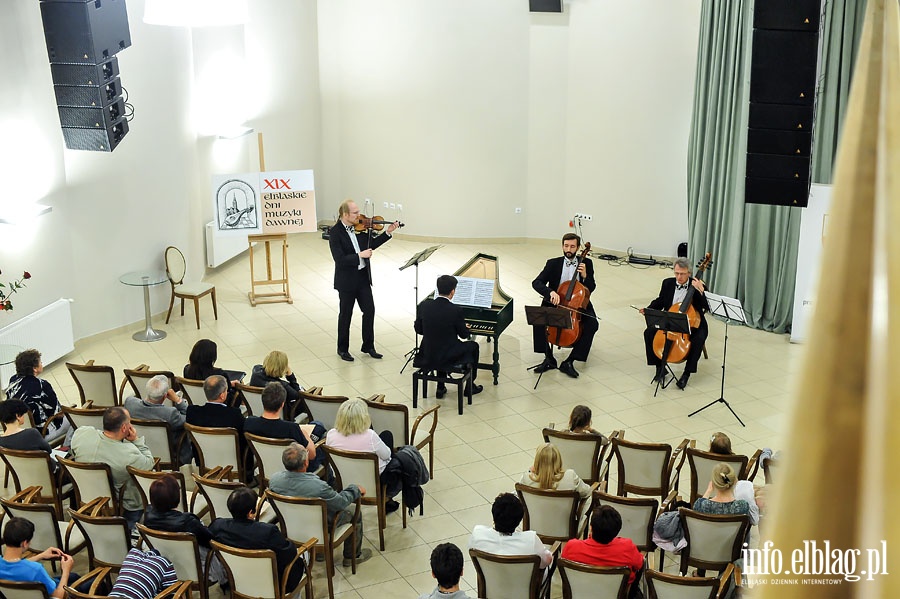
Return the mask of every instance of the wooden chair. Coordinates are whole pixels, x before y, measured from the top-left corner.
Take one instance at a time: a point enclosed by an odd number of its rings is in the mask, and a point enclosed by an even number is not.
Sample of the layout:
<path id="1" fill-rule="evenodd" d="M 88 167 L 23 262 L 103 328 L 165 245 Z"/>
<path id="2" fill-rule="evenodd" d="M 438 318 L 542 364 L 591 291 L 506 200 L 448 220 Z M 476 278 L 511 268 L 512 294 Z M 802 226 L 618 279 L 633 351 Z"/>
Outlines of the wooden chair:
<path id="1" fill-rule="evenodd" d="M 202 427 L 185 423 L 184 427 L 193 445 L 202 476 L 215 466 L 230 466 L 229 477 L 240 481 L 244 480 L 243 474 L 244 462 L 240 447 L 239 433 L 236 429 L 230 428 Z"/>
<path id="2" fill-rule="evenodd" d="M 396 447 L 411 444 L 421 451 L 428 445 L 429 472 L 434 479 L 434 433 L 437 426 L 439 405 L 435 405 L 421 413 L 415 420 L 410 431 L 409 424 L 409 408 L 404 404 L 394 404 L 366 399 L 374 431 L 391 430 Z"/>
<path id="3" fill-rule="evenodd" d="M 71 363 L 64 364 L 75 381 L 79 392 L 82 407 L 90 401 L 95 407 L 107 407 L 120 405 L 126 381 L 123 380 L 117 393 L 115 371 L 111 366 L 95 365 L 92 359 L 83 365 Z"/>
<path id="4" fill-rule="evenodd" d="M 65 406 L 61 408 L 66 417 L 70 422 L 73 429 L 83 426 L 89 426 L 101 431 L 103 430 L 103 415 L 106 410 L 106 407 L 94 407 L 90 399 L 80 408 Z"/>
<path id="5" fill-rule="evenodd" d="M 534 530 L 544 543 L 548 544 L 555 541 L 564 542 L 574 538 L 583 538 L 586 530 L 587 520 L 584 516 L 586 507 L 590 504 L 589 499 L 582 499 L 576 490 L 556 490 L 540 489 L 517 483 L 515 489 L 524 508 L 523 530 Z M 591 491 L 596 490 L 598 483 L 594 483 Z"/>
<path id="6" fill-rule="evenodd" d="M 463 398 L 466 397 L 468 405 L 472 405 L 472 397 L 471 388 L 474 376 L 474 364 L 465 364 L 467 365 L 450 366 L 443 368 L 447 375 L 439 375 L 437 369 L 417 368 L 412 374 L 413 394 L 413 408 L 417 407 L 419 391 L 419 385 L 421 381 L 422 395 L 423 399 L 427 397 L 427 388 L 428 382 L 435 382 L 440 384 L 457 386 L 458 406 L 458 414 L 463 415 Z"/>
<path id="7" fill-rule="evenodd" d="M 49 504 L 53 506 L 58 520 L 63 519 L 64 515 L 62 501 L 73 497 L 74 489 L 71 483 L 62 483 L 61 471 L 54 472 L 52 460 L 49 454 L 40 450 L 32 450 L 28 451 L 0 448 L 0 456 L 5 466 L 6 471 L 12 475 L 15 491 L 18 493 L 30 487 L 36 487 L 40 489 L 38 495 L 32 498 L 32 502 L 40 502 Z"/>
<path id="8" fill-rule="evenodd" d="M 102 497 L 110 498 L 110 505 L 111 511 L 105 514 L 112 516 L 119 516 L 123 514 L 122 507 L 122 499 L 125 489 L 125 484 L 118 491 L 114 484 L 112 473 L 108 464 L 99 463 L 78 462 L 59 457 L 58 461 L 65 472 L 74 483 L 75 506 L 79 509 Z"/>
<path id="9" fill-rule="evenodd" d="M 206 397 L 203 388 L 204 381 L 184 378 L 175 376 L 175 380 L 183 394 L 183 398 L 188 401 L 188 405 L 195 405 L 199 406 L 207 403 Z"/>
<path id="10" fill-rule="evenodd" d="M 70 585 L 64 587 L 66 592 L 67 599 L 107 599 L 107 595 L 102 595 L 98 594 L 98 587 L 101 582 L 110 578 L 111 568 L 105 567 L 96 568 Z M 191 595 L 191 585 L 189 581 L 181 581 L 179 580 L 168 587 L 152 598 L 155 599 L 190 599 Z M 87 594 L 76 590 L 77 587 L 91 579 L 93 577 L 93 582 Z"/>
<path id="11" fill-rule="evenodd" d="M 58 436 L 52 439 L 47 439 L 50 425 L 56 421 L 64 421 L 65 417 L 64 412 L 60 411 L 45 420 L 44 424 L 40 427 L 36 427 L 32 410 L 28 409 L 25 414 L 25 417 L 22 428 L 24 429 L 31 428 L 37 428 L 42 437 L 47 440 L 50 447 L 59 447 L 65 439 L 66 435 L 63 432 L 57 431 Z M 7 427 L 5 423 L 0 423 L 0 427 L 5 432 Z M 8 482 L 8 471 L 4 483 L 4 487 Z"/>
<path id="12" fill-rule="evenodd" d="M 750 526 L 749 515 L 713 515 L 701 513 L 681 507 L 679 511 L 686 541 L 688 545 L 682 550 L 680 568 L 682 575 L 687 575 L 688 569 L 692 567 L 697 569 L 702 577 L 707 569 L 724 572 L 728 566 L 742 557 L 742 549 Z M 735 579 L 738 587 L 741 583 L 741 570 L 735 566 Z"/>
<path id="13" fill-rule="evenodd" d="M 731 588 L 734 575 L 734 566 L 730 563 L 720 578 L 708 577 L 691 577 L 669 574 L 650 569 L 645 572 L 645 579 L 647 583 L 649 599 L 723 599 Z"/>
<path id="14" fill-rule="evenodd" d="M 680 472 L 685 460 L 684 450 L 691 440 L 685 438 L 673 452 L 672 446 L 664 443 L 642 443 L 625 440 L 620 434 L 611 439 L 612 451 L 617 460 L 618 476 L 616 495 L 625 496 L 629 493 L 645 496 L 658 496 L 663 502 L 671 491 L 678 489 Z"/>
<path id="15" fill-rule="evenodd" d="M 208 472 L 206 476 L 199 476 L 192 474 L 198 491 L 204 498 L 209 508 L 209 514 L 210 522 L 218 517 L 231 517 L 230 513 L 227 508 L 227 500 L 230 494 L 236 489 L 244 486 L 243 483 L 227 480 L 229 468 L 215 468 Z M 257 504 L 257 520 L 265 522 L 272 522 L 276 520 L 276 515 L 264 498 L 260 498 Z"/>
<path id="16" fill-rule="evenodd" d="M 86 547 L 85 540 L 78 529 L 74 528 L 74 522 L 67 523 L 60 519 L 53 505 L 40 502 L 40 487 L 28 487 L 8 498 L 0 498 L 0 502 L 6 515 L 11 518 L 20 517 L 31 521 L 34 526 L 34 535 L 29 545 L 30 549 L 37 553 L 41 552 L 51 547 L 57 547 L 71 556 Z M 55 571 L 56 562 L 51 562 Z"/>
<path id="17" fill-rule="evenodd" d="M 143 400 L 147 382 L 154 377 L 158 375 L 163 375 L 167 377 L 169 382 L 170 388 L 176 391 L 180 390 L 175 376 L 173 372 L 164 370 L 150 370 L 145 363 L 134 369 L 126 369 L 123 371 L 126 379 L 136 397 Z"/>
<path id="18" fill-rule="evenodd" d="M 209 283 L 199 282 L 185 282 L 186 264 L 184 256 L 180 250 L 173 246 L 168 246 L 165 251 L 166 272 L 171 285 L 171 293 L 170 304 L 166 320 L 168 325 L 176 297 L 181 300 L 181 316 L 184 316 L 184 299 L 193 300 L 197 329 L 200 329 L 199 304 L 199 299 L 207 295 L 211 297 L 215 320 L 217 320 L 217 308 L 215 286 Z"/>
<path id="19" fill-rule="evenodd" d="M 68 509 L 69 514 L 84 537 L 88 548 L 89 564 L 91 568 L 104 567 L 109 567 L 115 572 L 119 571 L 126 556 L 131 547 L 130 536 L 126 521 L 122 516 L 103 516 L 98 514 L 108 511 L 108 497 L 100 497 L 86 504 L 77 510 Z"/>
<path id="20" fill-rule="evenodd" d="M 264 410 L 262 402 L 262 397 L 263 387 L 256 387 L 239 383 L 234 386 L 239 394 L 240 401 L 244 408 L 245 416 L 262 416 Z"/>
<path id="21" fill-rule="evenodd" d="M 567 468 L 571 468 L 587 484 L 604 481 L 607 479 L 609 465 L 612 455 L 609 439 L 598 435 L 577 433 L 566 431 L 558 431 L 552 428 L 543 428 L 542 433 L 545 442 L 554 444 L 560 452 L 563 462 Z M 613 431 L 610 436 L 618 436 L 620 431 Z"/>
<path id="22" fill-rule="evenodd" d="M 774 458 L 765 459 L 763 466 L 764 474 L 764 480 L 766 485 L 771 484 L 778 474 L 781 465 L 780 460 Z"/>
<path id="23" fill-rule="evenodd" d="M 191 590 L 199 593 L 201 599 L 208 599 L 210 586 L 200 554 L 199 544 L 195 535 L 189 532 L 171 532 L 154 530 L 138 522 L 136 526 L 142 538 L 147 545 L 171 561 L 175 569 L 178 580 L 188 582 Z"/>
<path id="24" fill-rule="evenodd" d="M 534 599 L 540 598 L 549 599 L 552 576 L 551 570 L 544 581 L 544 572 L 540 566 L 541 558 L 536 555 L 524 555 L 512 556 L 492 554 L 475 549 L 469 549 L 469 554 L 476 571 L 478 597 L 514 597 Z M 560 550 L 560 543 L 556 542 L 550 550 L 556 559 Z M 554 568 L 553 564 L 547 568 Z"/>
<path id="25" fill-rule="evenodd" d="M 660 512 L 660 502 L 654 497 L 621 497 L 598 490 L 593 492 L 594 502 L 594 509 L 604 505 L 609 505 L 616 509 L 622 519 L 622 527 L 618 536 L 631 539 L 639 551 L 646 554 L 654 551 L 656 546 L 652 539 L 654 524 Z M 675 500 L 677 494 L 674 490 L 667 498 L 663 505 L 666 506 Z"/>
<path id="26" fill-rule="evenodd" d="M 245 432 L 244 435 L 248 443 L 248 446 L 255 456 L 255 463 L 257 467 L 257 477 L 260 491 L 266 490 L 271 475 L 284 469 L 282 461 L 282 455 L 284 451 L 294 441 L 290 439 L 274 439 L 260 436 Z"/>
<path id="27" fill-rule="evenodd" d="M 334 549 L 351 537 L 354 548 L 357 542 L 357 527 L 353 524 L 360 516 L 360 500 L 357 498 L 354 518 L 348 523 L 337 525 L 337 518 L 329 525 L 326 502 L 320 498 L 311 498 L 291 497 L 277 494 L 267 489 L 264 496 L 275 512 L 283 534 L 298 546 L 304 545 L 301 539 L 315 538 L 319 540 L 313 547 L 314 553 L 320 551 L 324 553 L 326 568 L 326 576 L 330 599 L 334 598 L 333 577 L 335 572 L 334 559 Z M 356 556 L 354 552 L 351 568 L 352 573 L 356 574 Z"/>
<path id="28" fill-rule="evenodd" d="M 173 434 L 168 421 L 150 420 L 132 418 L 131 423 L 138 435 L 144 437 L 145 443 L 154 457 L 159 459 L 158 467 L 162 470 L 176 470 L 180 465 L 180 452 L 185 435 L 183 431 L 177 439 L 173 439 Z"/>
<path id="29" fill-rule="evenodd" d="M 696 499 L 704 493 L 711 479 L 712 471 L 718 464 L 725 463 L 730 465 L 740 480 L 754 480 L 758 470 L 758 460 L 761 450 L 757 450 L 751 459 L 744 455 L 723 455 L 697 449 L 689 445 L 685 450 L 685 455 L 690 471 L 690 504 L 693 505 Z"/>
<path id="30" fill-rule="evenodd" d="M 373 505 L 377 507 L 380 550 L 385 551 L 384 532 L 386 525 L 386 503 L 389 498 L 379 472 L 379 458 L 375 453 L 347 451 L 328 446 L 327 453 L 329 462 L 333 469 L 336 481 L 335 488 L 340 489 L 351 483 L 363 486 L 367 491 L 367 495 L 361 498 L 362 505 Z M 407 517 L 405 505 L 400 494 L 401 503 L 400 510 L 402 517 L 402 525 L 405 530 L 407 523 Z"/>
<path id="31" fill-rule="evenodd" d="M 316 420 L 322 423 L 327 431 L 335 426 L 337 412 L 341 404 L 349 398 L 342 396 L 328 396 L 307 392 L 301 391 L 300 396 L 307 406 L 310 411 L 310 420 Z M 291 414 L 292 419 L 295 414 Z"/>
<path id="32" fill-rule="evenodd" d="M 628 581 L 631 573 L 630 568 L 626 566 L 614 567 L 603 567 L 584 564 L 560 558 L 557 565 L 562 581 L 563 599 L 580 599 L 586 597 L 602 597 L 610 599 L 627 599 L 630 586 Z"/>
<path id="33" fill-rule="evenodd" d="M 6 599 L 49 599 L 46 587 L 42 582 L 27 582 L 6 580 L 0 579 L 0 595 Z"/>
<path id="34" fill-rule="evenodd" d="M 312 577 L 302 557 L 303 553 L 315 545 L 316 539 L 311 539 L 298 548 L 296 556 L 284 571 L 283 576 L 279 577 L 275 553 L 271 550 L 250 550 L 231 547 L 212 540 L 211 546 L 226 570 L 230 583 L 232 599 L 253 599 L 261 597 L 280 599 L 293 596 L 301 589 L 305 589 L 306 599 L 313 599 Z M 292 590 L 285 589 L 290 572 L 293 567 L 305 568 L 296 588 Z"/>
<path id="35" fill-rule="evenodd" d="M 202 518 L 209 510 L 205 497 L 195 488 L 188 501 L 185 480 L 183 473 L 177 470 L 173 471 L 151 471 L 138 469 L 131 466 L 125 466 L 139 492 L 144 510 L 149 506 L 149 488 L 154 481 L 166 476 L 173 476 L 179 484 L 180 492 L 179 511 L 185 512 L 189 511 Z"/>

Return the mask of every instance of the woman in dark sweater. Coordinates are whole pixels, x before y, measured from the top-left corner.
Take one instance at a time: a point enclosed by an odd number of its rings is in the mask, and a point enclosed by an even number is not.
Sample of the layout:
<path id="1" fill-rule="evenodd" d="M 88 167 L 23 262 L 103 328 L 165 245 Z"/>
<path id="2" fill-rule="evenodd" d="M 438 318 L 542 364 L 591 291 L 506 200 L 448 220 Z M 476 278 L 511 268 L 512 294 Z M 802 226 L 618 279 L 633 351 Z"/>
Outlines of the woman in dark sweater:
<path id="1" fill-rule="evenodd" d="M 310 412 L 305 402 L 300 395 L 300 391 L 304 390 L 299 384 L 288 363 L 288 358 L 284 352 L 277 350 L 272 350 L 265 358 L 262 364 L 254 366 L 251 374 L 250 385 L 263 388 L 270 382 L 278 382 L 283 386 L 286 392 L 286 400 L 282 414 L 284 419 L 290 420 L 292 415 L 297 419 L 302 413 L 310 417 Z"/>
<path id="2" fill-rule="evenodd" d="M 7 391 L 7 399 L 21 399 L 32 412 L 34 428 L 41 429 L 46 422 L 60 411 L 60 405 L 56 394 L 49 382 L 37 377 L 44 371 L 40 352 L 34 349 L 30 349 L 19 353 L 15 359 L 16 373 L 10 379 Z M 59 418 L 49 425 L 45 438 L 49 441 L 53 441 L 66 433 L 70 427 L 69 422 L 63 418 Z"/>
<path id="3" fill-rule="evenodd" d="M 237 402 L 237 392 L 234 387 L 239 381 L 229 377 L 226 371 L 214 365 L 217 358 L 217 344 L 210 339 L 201 339 L 196 342 L 191 351 L 189 358 L 189 363 L 184 366 L 183 377 L 187 379 L 203 381 L 210 376 L 217 375 L 225 377 L 229 382 L 230 386 L 226 402 L 233 407 Z"/>

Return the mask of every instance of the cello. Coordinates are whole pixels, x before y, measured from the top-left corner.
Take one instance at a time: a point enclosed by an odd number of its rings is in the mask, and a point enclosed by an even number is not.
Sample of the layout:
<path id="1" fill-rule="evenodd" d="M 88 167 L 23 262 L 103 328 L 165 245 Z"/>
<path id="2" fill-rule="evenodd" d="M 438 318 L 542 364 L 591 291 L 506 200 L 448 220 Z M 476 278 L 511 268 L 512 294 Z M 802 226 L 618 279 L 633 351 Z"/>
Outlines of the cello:
<path id="1" fill-rule="evenodd" d="M 675 364 L 683 362 L 687 357 L 690 351 L 691 345 L 690 334 L 671 332 L 659 330 L 653 340 L 653 348 L 655 355 L 666 363 Z M 693 295 L 696 290 L 689 280 L 689 284 L 684 300 L 670 307 L 668 312 L 679 312 L 687 314 L 691 330 L 698 328 L 701 322 L 701 315 L 692 305 Z M 712 265 L 711 253 L 707 252 L 704 258 L 697 264 L 696 279 L 702 281 L 699 276 Z"/>
<path id="2" fill-rule="evenodd" d="M 556 307 L 568 309 L 572 312 L 572 328 L 566 329 L 555 327 L 546 327 L 547 341 L 552 345 L 562 348 L 572 347 L 578 340 L 581 334 L 581 326 L 580 319 L 582 312 L 590 302 L 590 292 L 585 285 L 578 281 L 578 267 L 591 249 L 591 244 L 588 242 L 579 256 L 575 271 L 571 279 L 560 284 L 557 290 L 560 300 Z"/>

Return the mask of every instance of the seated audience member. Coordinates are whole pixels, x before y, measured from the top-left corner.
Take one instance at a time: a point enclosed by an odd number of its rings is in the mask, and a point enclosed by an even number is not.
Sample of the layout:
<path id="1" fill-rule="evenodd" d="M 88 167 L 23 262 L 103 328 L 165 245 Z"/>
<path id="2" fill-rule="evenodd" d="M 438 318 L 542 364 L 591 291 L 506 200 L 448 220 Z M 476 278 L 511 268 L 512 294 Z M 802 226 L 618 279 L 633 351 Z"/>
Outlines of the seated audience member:
<path id="1" fill-rule="evenodd" d="M 598 431 L 592 428 L 592 412 L 589 407 L 582 405 L 576 405 L 571 412 L 568 428 L 568 432 L 583 434 L 587 434 L 596 435 L 602 437 L 604 446 L 609 442 L 607 437 Z"/>
<path id="2" fill-rule="evenodd" d="M 168 587 L 178 581 L 173 563 L 156 550 L 142 551 L 136 548 L 131 548 L 127 554 L 110 593 L 109 597 L 122 597 L 128 599 L 146 599 L 154 597 Z"/>
<path id="3" fill-rule="evenodd" d="M 225 404 L 229 387 L 226 378 L 220 375 L 213 375 L 205 379 L 203 389 L 208 403 L 201 405 L 192 405 L 187 408 L 186 417 L 186 422 L 194 426 L 217 428 L 231 428 L 237 431 L 239 439 L 239 450 L 241 454 L 248 456 L 245 465 L 245 482 L 252 480 L 253 464 L 252 457 L 247 449 L 247 443 L 243 435 L 245 420 L 239 409 Z"/>
<path id="4" fill-rule="evenodd" d="M 297 554 L 297 550 L 293 542 L 284 537 L 275 525 L 257 521 L 256 514 L 258 496 L 249 487 L 240 487 L 231 492 L 227 501 L 227 507 L 233 518 L 218 518 L 212 522 L 209 528 L 214 540 L 229 546 L 246 549 L 269 549 L 275 552 L 279 577 L 283 579 L 285 571 Z M 301 556 L 290 571 L 286 586 L 288 593 L 296 588 L 304 572 Z"/>
<path id="5" fill-rule="evenodd" d="M 197 539 L 202 564 L 205 568 L 210 547 L 211 533 L 196 515 L 190 512 L 182 512 L 176 509 L 179 505 L 181 497 L 180 485 L 174 476 L 167 475 L 152 482 L 149 489 L 149 498 L 150 504 L 147 508 L 144 515 L 144 525 L 151 529 L 168 532 L 187 532 L 193 534 Z M 207 576 L 211 582 L 222 584 L 227 582 L 227 577 L 218 559 L 213 558 L 211 562 Z"/>
<path id="6" fill-rule="evenodd" d="M 128 411 L 120 406 L 106 408 L 103 417 L 103 432 L 89 426 L 80 426 L 73 435 L 71 450 L 75 461 L 89 463 L 104 463 L 109 465 L 116 490 L 125 488 L 122 500 L 123 512 L 130 531 L 143 513 L 143 503 L 137 487 L 126 469 L 129 465 L 141 470 L 152 470 L 154 466 L 154 458 L 150 449 L 131 424 Z"/>
<path id="7" fill-rule="evenodd" d="M 339 493 L 316 475 L 308 472 L 309 460 L 307 449 L 295 442 L 283 451 L 282 462 L 286 470 L 275 473 L 270 479 L 269 488 L 274 492 L 285 496 L 296 497 L 320 498 L 326 501 L 328 520 L 328 531 L 351 522 L 355 514 L 354 502 L 366 492 L 365 488 L 354 484 L 349 484 Z M 355 552 L 358 564 L 371 558 L 371 549 L 362 549 L 363 531 L 363 524 L 360 518 L 355 521 L 357 536 L 355 548 L 352 538 L 348 538 L 343 544 L 343 566 L 348 567 L 352 565 L 352 558 Z"/>
<path id="8" fill-rule="evenodd" d="M 264 387 L 261 397 L 264 412 L 261 416 L 253 416 L 246 419 L 243 431 L 256 435 L 273 439 L 291 439 L 307 448 L 310 461 L 310 469 L 314 471 L 324 462 L 325 455 L 317 455 L 317 449 L 314 441 L 306 436 L 298 424 L 281 418 L 286 396 L 283 386 L 276 382 L 270 382 Z M 312 424 L 313 436 L 318 432 L 318 437 L 324 436 L 325 430 L 324 425 L 313 420 Z"/>
<path id="9" fill-rule="evenodd" d="M 305 390 L 298 383 L 296 377 L 289 366 L 287 355 L 283 352 L 274 349 L 264 358 L 263 363 L 253 366 L 249 385 L 257 387 L 264 387 L 271 382 L 276 382 L 282 385 L 286 392 L 286 399 L 284 413 L 284 419 L 290 419 L 292 414 L 300 422 L 304 413 L 309 418 L 310 411 L 305 402 L 300 396 L 299 392 Z"/>
<path id="10" fill-rule="evenodd" d="M 235 405 L 234 400 L 237 394 L 233 387 L 239 382 L 237 379 L 233 380 L 228 376 L 228 372 L 214 365 L 217 359 L 217 344 L 210 339 L 200 339 L 194 344 L 189 357 L 189 363 L 184 366 L 182 377 L 193 380 L 204 381 L 210 376 L 215 375 L 225 376 L 229 381 L 229 390 L 228 405 Z"/>
<path id="11" fill-rule="evenodd" d="M 738 478 L 730 464 L 720 463 L 713 468 L 711 481 L 702 497 L 698 497 L 692 506 L 695 511 L 716 515 L 749 514 L 749 506 L 747 501 L 742 499 L 735 499 L 734 488 Z"/>
<path id="12" fill-rule="evenodd" d="M 476 525 L 469 541 L 468 548 L 499 555 L 538 555 L 541 559 L 541 568 L 545 568 L 551 564 L 553 560 L 552 554 L 543 544 L 535 531 L 516 531 L 524 515 L 524 509 L 518 497 L 510 493 L 501 493 L 494 501 L 492 506 L 493 528 L 482 525 Z"/>
<path id="13" fill-rule="evenodd" d="M 0 436 L 0 447 L 17 450 L 42 450 L 52 455 L 52 449 L 37 428 L 25 428 L 25 421 L 27 417 L 28 407 L 21 399 L 9 399 L 0 403 L 0 420 L 6 429 Z"/>
<path id="14" fill-rule="evenodd" d="M 581 480 L 573 469 L 564 469 L 561 455 L 557 447 L 551 443 L 545 443 L 538 447 L 532 467 L 521 477 L 520 484 L 540 489 L 565 491 L 570 490 L 576 490 L 583 500 L 591 495 L 591 487 Z"/>
<path id="15" fill-rule="evenodd" d="M 23 582 L 39 582 L 44 584 L 50 597 L 62 599 L 65 595 L 64 586 L 78 578 L 72 571 L 73 558 L 54 546 L 40 553 L 26 558 L 25 554 L 29 551 L 29 546 L 34 534 L 34 524 L 25 518 L 11 518 L 5 525 L 2 536 L 4 547 L 0 567 L 0 579 Z M 58 579 L 50 577 L 43 565 L 37 562 L 56 558 L 60 561 L 61 575 Z"/>
<path id="16" fill-rule="evenodd" d="M 459 589 L 459 582 L 462 575 L 464 562 L 462 553 L 458 547 L 451 543 L 442 543 L 435 547 L 431 554 L 430 562 L 432 575 L 437 581 L 438 585 L 432 593 L 420 595 L 419 599 L 471 599 L 468 595 Z"/>
<path id="17" fill-rule="evenodd" d="M 146 384 L 144 399 L 132 396 L 125 399 L 124 405 L 132 418 L 167 422 L 169 425 L 170 443 L 173 450 L 178 450 L 177 440 L 182 437 L 184 430 L 185 416 L 189 403 L 171 389 L 169 379 L 166 375 L 160 374 L 149 379 Z M 190 462 L 192 453 L 190 442 L 184 441 L 181 445 L 178 457 L 179 464 L 185 464 Z M 170 400 L 174 406 L 163 405 L 166 399 Z"/>
<path id="18" fill-rule="evenodd" d="M 628 580 L 631 587 L 629 597 L 642 597 L 639 585 L 634 583 L 643 566 L 643 557 L 631 539 L 617 536 L 622 527 L 622 518 L 615 508 L 604 504 L 593 511 L 590 521 L 590 536 L 586 539 L 573 539 L 567 542 L 560 557 L 576 562 L 591 565 L 608 567 L 627 566 L 632 570 Z"/>
<path id="19" fill-rule="evenodd" d="M 56 394 L 49 382 L 38 377 L 44 371 L 40 352 L 34 349 L 30 349 L 19 353 L 15 359 L 16 374 L 11 377 L 6 392 L 7 399 L 19 399 L 25 402 L 32 413 L 34 427 L 40 430 L 46 422 L 60 411 L 60 405 Z M 71 429 L 71 424 L 64 418 L 58 418 L 49 425 L 45 438 L 52 442 L 66 434 Z"/>
<path id="20" fill-rule="evenodd" d="M 756 500 L 756 490 L 752 482 L 747 480 L 738 480 L 734 487 L 734 495 L 735 499 L 741 499 L 747 502 L 749 507 L 749 515 L 752 525 L 758 525 L 759 521 L 760 510 Z M 709 452 L 722 455 L 735 455 L 732 449 L 730 438 L 725 433 L 717 432 L 711 438 Z"/>
<path id="21" fill-rule="evenodd" d="M 349 451 L 370 452 L 377 454 L 379 461 L 379 472 L 383 473 L 386 467 L 392 459 L 393 437 L 391 431 L 383 431 L 378 435 L 371 428 L 371 418 L 364 400 L 357 398 L 352 398 L 341 403 L 336 414 L 335 427 L 329 430 L 326 437 L 326 446 Z M 390 513 L 399 509 L 399 503 L 391 499 L 386 504 L 386 512 Z"/>

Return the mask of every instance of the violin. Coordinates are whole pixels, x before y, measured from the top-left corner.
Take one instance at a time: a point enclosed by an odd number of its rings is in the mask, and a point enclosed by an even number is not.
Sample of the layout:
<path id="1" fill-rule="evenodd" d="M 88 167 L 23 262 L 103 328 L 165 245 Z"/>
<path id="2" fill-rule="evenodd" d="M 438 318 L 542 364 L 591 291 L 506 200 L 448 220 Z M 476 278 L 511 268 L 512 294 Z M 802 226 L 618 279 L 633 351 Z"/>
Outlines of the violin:
<path id="1" fill-rule="evenodd" d="M 591 249 L 591 244 L 588 242 L 579 256 L 575 271 L 571 279 L 560 284 L 557 293 L 560 298 L 557 307 L 572 310 L 572 328 L 566 329 L 555 327 L 547 327 L 546 332 L 548 342 L 560 348 L 572 347 L 578 340 L 581 334 L 581 328 L 580 319 L 583 311 L 590 302 L 590 292 L 584 284 L 577 280 L 578 276 L 578 266 L 584 259 Z"/>
<path id="2" fill-rule="evenodd" d="M 385 221 L 383 216 L 368 217 L 360 215 L 357 222 L 354 227 L 356 232 L 362 232 L 368 230 L 372 230 L 379 231 L 383 230 L 384 226 L 392 224 L 393 221 Z M 403 222 L 398 223 L 398 227 L 405 227 Z"/>
<path id="3" fill-rule="evenodd" d="M 656 356 L 667 363 L 676 364 L 683 362 L 687 357 L 690 351 L 691 345 L 690 335 L 685 333 L 668 332 L 660 330 L 656 334 L 653 341 L 653 349 Z M 696 290 L 689 280 L 689 284 L 686 295 L 683 301 L 670 307 L 668 312 L 679 312 L 687 314 L 691 330 L 697 329 L 700 325 L 701 314 L 692 306 L 692 298 Z M 698 264 L 695 278 L 702 281 L 699 276 L 712 264 L 711 253 L 708 252 Z"/>

